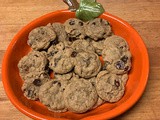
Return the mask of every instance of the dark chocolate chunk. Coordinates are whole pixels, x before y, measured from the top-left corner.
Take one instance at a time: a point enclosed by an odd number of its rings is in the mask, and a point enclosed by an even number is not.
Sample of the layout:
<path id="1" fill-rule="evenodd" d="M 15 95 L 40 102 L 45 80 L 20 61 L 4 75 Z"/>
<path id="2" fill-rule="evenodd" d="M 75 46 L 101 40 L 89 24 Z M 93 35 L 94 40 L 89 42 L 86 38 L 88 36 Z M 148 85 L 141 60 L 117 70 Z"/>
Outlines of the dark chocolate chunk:
<path id="1" fill-rule="evenodd" d="M 128 57 L 126 56 L 124 56 L 120 59 L 125 63 L 127 63 Z"/>
<path id="2" fill-rule="evenodd" d="M 34 85 L 37 86 L 41 86 L 42 84 L 41 80 L 39 79 L 35 79 L 33 82 Z"/>
<path id="3" fill-rule="evenodd" d="M 116 87 L 119 87 L 120 86 L 120 82 L 117 80 L 115 80 L 114 83 Z"/>
<path id="4" fill-rule="evenodd" d="M 59 82 L 58 83 L 58 84 L 61 88 L 61 83 Z"/>
<path id="5" fill-rule="evenodd" d="M 81 26 L 83 26 L 83 22 L 80 21 L 79 24 Z"/>
<path id="6" fill-rule="evenodd" d="M 129 66 L 126 66 L 124 69 L 124 71 L 128 71 L 129 70 Z"/>
<path id="7" fill-rule="evenodd" d="M 57 85 L 61 86 L 61 83 L 55 80 L 54 82 L 53 80 L 53 84 L 59 84 Z"/>
<path id="8" fill-rule="evenodd" d="M 29 71 L 29 67 L 26 65 L 25 64 L 23 68 L 25 69 L 23 69 L 25 73 L 26 71 L 28 74 Z"/>
<path id="9" fill-rule="evenodd" d="M 55 84 L 59 81 L 53 81 L 53 84 Z"/>
<path id="10" fill-rule="evenodd" d="M 123 61 L 119 61 L 115 63 L 115 67 L 119 70 L 123 70 L 125 66 L 124 62 Z"/>
<path id="11" fill-rule="evenodd" d="M 70 37 L 69 40 L 71 42 L 73 42 L 78 39 L 75 37 Z"/>
<path id="12" fill-rule="evenodd" d="M 96 25 L 96 22 L 91 23 L 94 25 Z"/>
<path id="13" fill-rule="evenodd" d="M 75 23 L 75 21 L 74 20 L 70 20 L 69 23 L 70 25 L 74 25 Z"/>
<path id="14" fill-rule="evenodd" d="M 100 17 L 100 21 L 102 24 L 102 19 Z"/>
<path id="15" fill-rule="evenodd" d="M 73 51 L 71 55 L 71 57 L 76 57 L 77 56 L 77 52 Z"/>

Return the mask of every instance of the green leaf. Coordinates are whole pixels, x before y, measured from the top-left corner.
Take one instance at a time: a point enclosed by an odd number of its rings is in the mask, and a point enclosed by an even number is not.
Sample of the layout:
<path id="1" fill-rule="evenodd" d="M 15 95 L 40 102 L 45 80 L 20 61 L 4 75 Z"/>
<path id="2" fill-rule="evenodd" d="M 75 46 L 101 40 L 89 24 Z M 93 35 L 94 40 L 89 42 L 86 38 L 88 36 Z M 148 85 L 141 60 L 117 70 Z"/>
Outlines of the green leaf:
<path id="1" fill-rule="evenodd" d="M 76 17 L 84 21 L 87 21 L 95 18 L 102 14 L 105 10 L 104 10 L 103 6 L 99 3 L 96 2 L 96 0 L 81 0 L 80 3 L 80 7 L 79 8 L 76 12 Z"/>

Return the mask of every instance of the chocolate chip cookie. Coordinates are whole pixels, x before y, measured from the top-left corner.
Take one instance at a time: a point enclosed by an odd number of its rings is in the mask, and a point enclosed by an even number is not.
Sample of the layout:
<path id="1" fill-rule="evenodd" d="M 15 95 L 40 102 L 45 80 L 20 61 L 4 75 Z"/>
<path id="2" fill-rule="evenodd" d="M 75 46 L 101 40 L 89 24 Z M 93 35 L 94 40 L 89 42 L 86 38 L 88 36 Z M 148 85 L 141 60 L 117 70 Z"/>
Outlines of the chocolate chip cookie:
<path id="1" fill-rule="evenodd" d="M 37 50 L 43 50 L 48 48 L 51 42 L 55 40 L 56 36 L 55 32 L 49 27 L 47 26 L 40 26 L 42 27 L 38 27 L 34 29 L 29 33 L 28 40 L 28 45 L 31 46 L 32 49 Z"/>
<path id="2" fill-rule="evenodd" d="M 108 74 L 108 72 L 102 71 L 102 73 L 99 73 L 98 77 L 97 75 L 97 80 L 96 89 L 99 96 L 104 100 L 108 102 L 116 102 L 120 100 L 124 94 L 125 89 L 124 85 L 122 81 L 122 76 L 114 74 Z"/>
<path id="3" fill-rule="evenodd" d="M 128 50 L 127 52 L 124 52 L 121 56 L 120 58 L 116 59 L 111 63 L 107 62 L 108 61 L 104 62 L 104 64 L 103 68 L 112 73 L 119 74 L 124 74 L 128 72 L 131 68 L 131 54 Z"/>
<path id="4" fill-rule="evenodd" d="M 85 78 L 89 78 L 93 77 L 97 75 L 101 68 L 101 63 L 99 58 L 98 55 L 92 52 L 83 51 L 81 52 L 80 52 L 77 54 L 75 68 L 74 67 L 74 72 L 80 76 L 81 77 Z"/>
<path id="5" fill-rule="evenodd" d="M 39 96 L 40 102 L 41 102 L 48 107 L 49 110 L 56 112 L 66 112 L 67 110 L 66 106 L 65 105 L 64 100 L 63 93 L 68 83 L 67 83 L 68 81 L 59 80 L 53 79 L 55 80 L 50 80 L 50 81 L 42 85 L 39 90 Z"/>
<path id="6" fill-rule="evenodd" d="M 96 18 L 92 20 L 91 20 L 86 23 L 85 30 L 86 35 L 95 40 L 96 42 L 98 39 L 102 39 L 107 38 L 107 37 L 112 35 L 112 32 L 111 27 L 108 21 L 105 20 L 100 18 Z"/>
<path id="7" fill-rule="evenodd" d="M 76 80 L 74 80 L 68 85 L 67 86 L 63 94 L 64 94 L 64 98 L 65 104 L 68 109 L 69 110 L 76 113 L 83 113 L 91 109 L 97 101 L 98 98 L 96 90 L 94 86 L 88 81 L 81 78 L 82 79 Z"/>
<path id="8" fill-rule="evenodd" d="M 82 21 L 78 19 L 74 18 L 69 18 L 71 19 L 66 20 L 64 24 L 65 28 L 65 30 L 67 34 L 70 38 L 79 38 L 77 39 L 81 38 L 84 38 L 86 35 L 84 29 L 84 24 L 86 24 Z"/>
<path id="9" fill-rule="evenodd" d="M 70 48 L 67 48 L 67 49 L 60 51 L 52 57 L 49 63 L 49 67 L 53 70 L 54 73 L 62 74 L 70 72 L 74 67 L 75 65 L 75 59 L 76 58 L 72 57 L 71 56 L 73 52 L 74 51 Z"/>
<path id="10" fill-rule="evenodd" d="M 25 79 L 25 76 L 30 73 L 33 72 L 37 72 L 46 71 L 46 67 L 48 63 L 48 61 L 46 57 L 46 53 L 44 52 L 34 51 L 29 52 L 25 57 L 24 55 L 23 59 L 22 57 L 18 64 L 19 71 L 20 75 L 22 78 L 23 79 Z"/>

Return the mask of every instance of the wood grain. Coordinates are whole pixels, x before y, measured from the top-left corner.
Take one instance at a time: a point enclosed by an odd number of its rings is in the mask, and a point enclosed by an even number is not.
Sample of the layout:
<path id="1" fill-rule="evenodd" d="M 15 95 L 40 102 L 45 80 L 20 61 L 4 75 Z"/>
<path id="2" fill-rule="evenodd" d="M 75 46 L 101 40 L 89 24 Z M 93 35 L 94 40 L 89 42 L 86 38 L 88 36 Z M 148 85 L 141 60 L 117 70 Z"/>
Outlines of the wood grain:
<path id="1" fill-rule="evenodd" d="M 160 111 L 160 74 L 159 76 L 160 70 L 160 53 L 159 55 L 160 47 L 160 0 L 96 0 L 103 5 L 106 11 L 110 13 L 123 19 L 128 22 L 136 29 L 143 39 L 147 47 L 149 55 L 150 63 L 150 71 L 148 83 L 145 91 L 143 95 L 139 101 L 129 110 L 115 119 L 116 120 L 159 120 L 160 118 L 159 109 Z M 10 42 L 16 33 L 23 27 L 30 22 L 36 18 L 53 11 L 62 9 L 66 9 L 68 7 L 60 0 L 5 0 L 0 0 L 0 59 L 0 63 L 2 63 L 3 56 Z M 1 73 L 1 64 L 0 67 L 0 120 L 32 120 L 20 112 L 12 105 L 5 93 L 2 82 Z"/>

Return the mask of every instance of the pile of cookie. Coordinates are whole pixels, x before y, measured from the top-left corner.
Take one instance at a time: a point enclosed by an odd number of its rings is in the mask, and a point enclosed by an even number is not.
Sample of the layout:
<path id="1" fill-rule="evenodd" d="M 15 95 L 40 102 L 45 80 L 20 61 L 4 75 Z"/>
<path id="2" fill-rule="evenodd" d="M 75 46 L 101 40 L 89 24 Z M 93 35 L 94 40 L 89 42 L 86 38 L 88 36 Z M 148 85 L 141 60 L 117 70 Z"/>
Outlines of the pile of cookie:
<path id="1" fill-rule="evenodd" d="M 38 27 L 32 30 L 29 34 L 27 43 L 32 49 L 27 55 L 21 58 L 18 64 L 19 72 L 20 76 L 24 81 L 22 86 L 22 90 L 27 98 L 33 100 L 39 100 L 43 104 L 50 110 L 56 112 L 62 112 L 71 111 L 77 113 L 83 113 L 87 111 L 95 108 L 101 105 L 106 102 L 116 102 L 121 99 L 124 94 L 125 90 L 125 85 L 127 81 L 128 77 L 128 72 L 131 68 L 131 54 L 129 50 L 129 46 L 125 40 L 119 36 L 113 34 L 110 23 L 104 19 L 98 18 L 85 22 L 75 18 L 71 18 L 62 23 L 50 23 L 47 25 Z M 104 61 L 100 60 L 101 55 Z M 52 76 L 54 73 L 54 77 Z"/>

